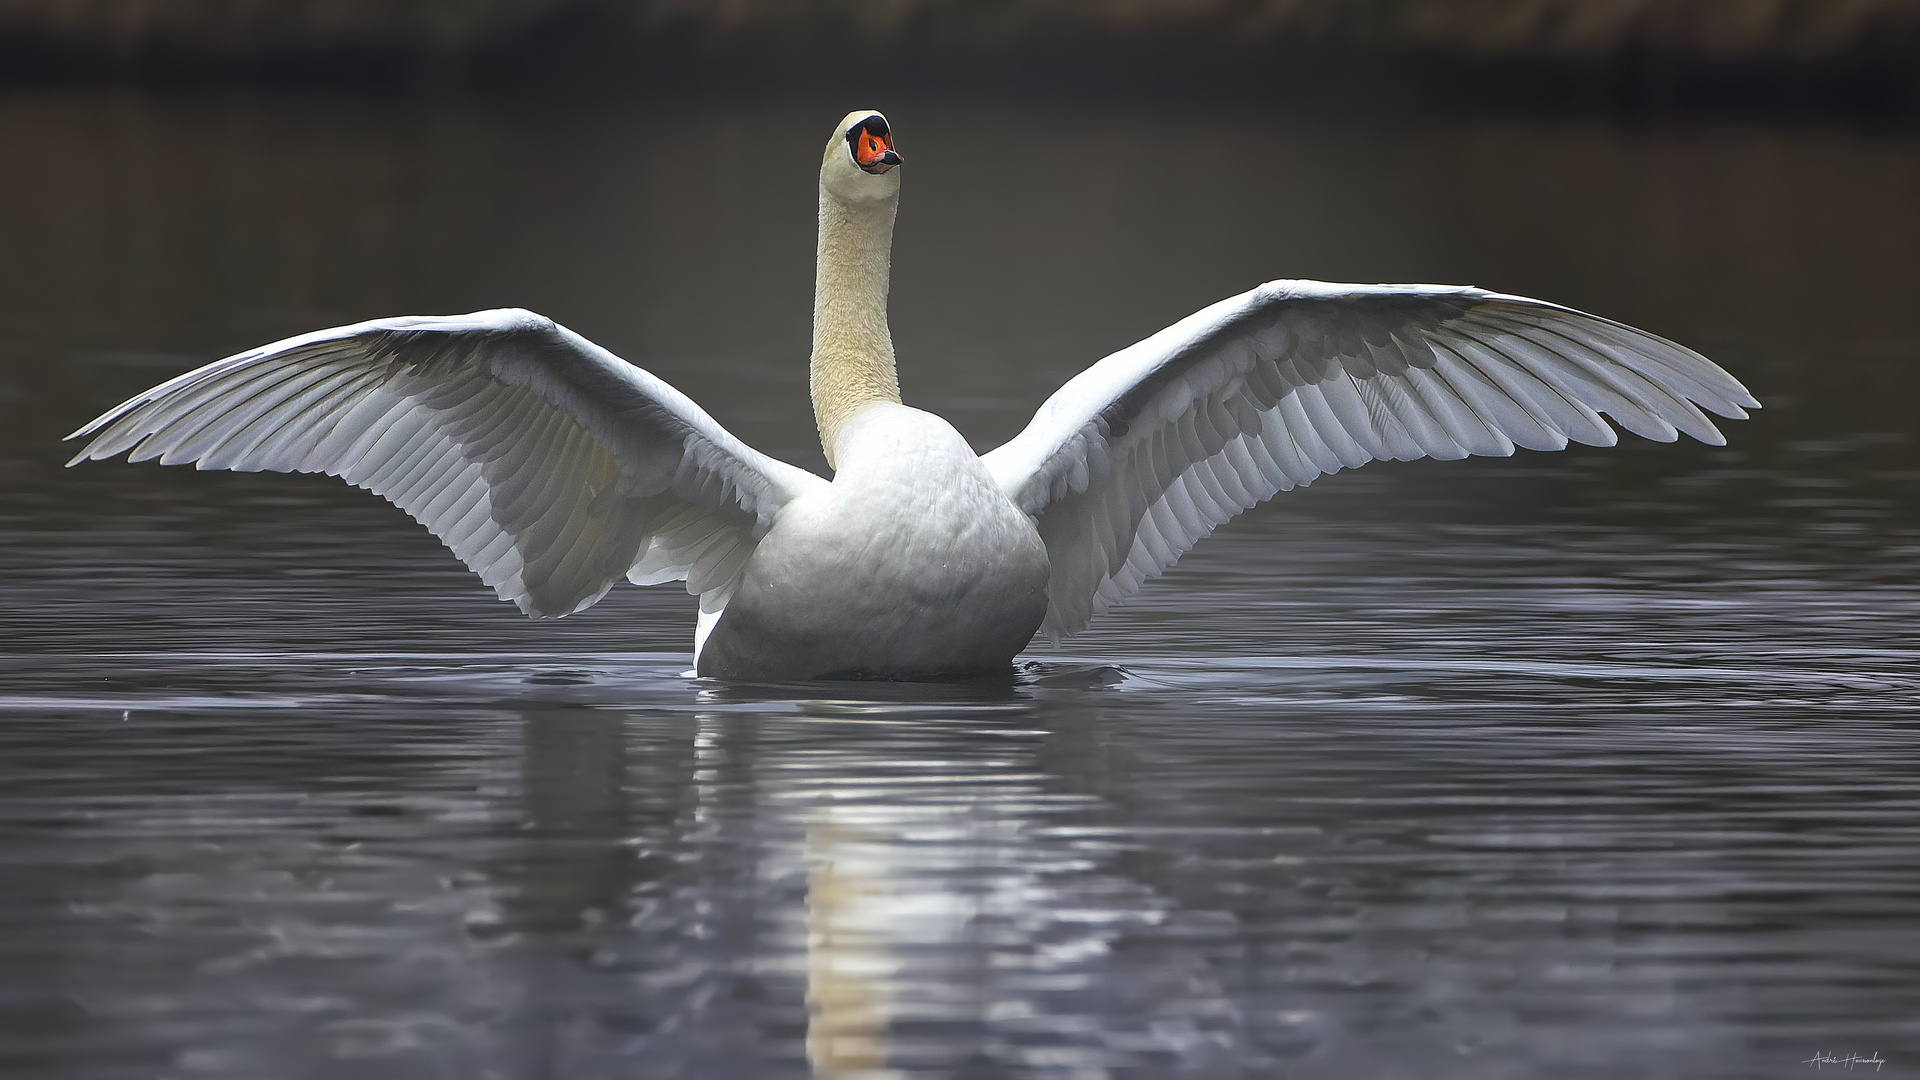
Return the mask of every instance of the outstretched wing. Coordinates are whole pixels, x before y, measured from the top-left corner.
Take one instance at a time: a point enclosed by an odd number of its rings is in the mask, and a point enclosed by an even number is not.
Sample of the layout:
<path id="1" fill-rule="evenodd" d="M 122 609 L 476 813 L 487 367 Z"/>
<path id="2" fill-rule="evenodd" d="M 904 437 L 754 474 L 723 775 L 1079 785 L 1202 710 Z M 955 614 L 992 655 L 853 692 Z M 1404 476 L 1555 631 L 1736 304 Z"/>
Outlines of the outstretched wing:
<path id="1" fill-rule="evenodd" d="M 1612 446 L 1617 435 L 1599 414 L 1646 438 L 1672 442 L 1680 431 L 1717 446 L 1725 441 L 1701 409 L 1737 419 L 1759 404 L 1733 376 L 1686 347 L 1615 322 L 1544 302 L 1465 287 L 1276 281 L 1215 304 L 1092 366 L 1054 393 L 1021 434 L 983 459 L 1005 493 L 1037 520 L 1052 563 L 1049 610 L 1041 631 L 1056 641 L 1128 597 L 1221 523 L 1259 502 L 1328 473 L 1374 460 L 1510 455 L 1515 446 L 1556 451 L 1571 441 Z"/>
<path id="2" fill-rule="evenodd" d="M 504 308 L 461 316 L 390 318 L 299 336 L 206 365 L 132 398 L 69 437 L 93 437 L 71 463 L 120 455 L 209 469 L 327 473 L 384 496 L 426 526 L 502 597 L 532 616 L 562 616 L 592 605 L 624 576 L 642 584 L 684 579 L 709 613 L 723 608 L 739 572 L 781 504 L 825 480 L 746 447 L 673 387 L 542 316 Z"/>

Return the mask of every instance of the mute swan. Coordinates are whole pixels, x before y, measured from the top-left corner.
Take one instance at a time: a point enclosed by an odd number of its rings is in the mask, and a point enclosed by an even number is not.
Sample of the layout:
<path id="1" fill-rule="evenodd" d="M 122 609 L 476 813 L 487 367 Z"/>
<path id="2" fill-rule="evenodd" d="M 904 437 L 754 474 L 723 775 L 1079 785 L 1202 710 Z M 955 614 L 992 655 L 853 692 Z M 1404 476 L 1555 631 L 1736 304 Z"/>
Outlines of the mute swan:
<path id="1" fill-rule="evenodd" d="M 1006 669 L 1039 630 L 1056 641 L 1127 598 L 1219 524 L 1277 493 L 1373 459 L 1454 458 L 1617 441 L 1601 414 L 1648 439 L 1725 441 L 1700 408 L 1734 419 L 1758 404 L 1738 381 L 1696 352 L 1651 334 L 1558 305 L 1466 287 L 1273 281 L 1208 307 L 1091 366 L 1052 395 L 1018 437 L 980 457 L 944 419 L 901 404 L 886 308 L 901 159 L 882 114 L 859 109 L 835 127 L 822 162 L 810 391 L 832 481 L 755 452 L 671 386 L 548 319 L 520 309 L 378 320 L 294 337 L 201 367 L 132 398 L 68 437 L 93 437 L 69 464 L 121 454 L 212 469 L 324 472 L 386 497 L 427 527 L 489 585 L 532 617 L 562 616 L 589 607 L 622 578 L 641 585 L 681 580 L 700 598 L 694 650 L 699 675 L 737 678 L 926 677 Z"/>

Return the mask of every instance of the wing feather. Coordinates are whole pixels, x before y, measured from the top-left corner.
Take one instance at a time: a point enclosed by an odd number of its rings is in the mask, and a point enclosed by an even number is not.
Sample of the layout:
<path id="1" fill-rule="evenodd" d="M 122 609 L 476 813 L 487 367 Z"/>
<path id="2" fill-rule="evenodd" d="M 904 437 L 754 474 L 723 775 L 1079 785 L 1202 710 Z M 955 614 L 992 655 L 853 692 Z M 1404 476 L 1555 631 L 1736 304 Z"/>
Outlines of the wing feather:
<path id="1" fill-rule="evenodd" d="M 1281 280 L 1206 308 L 1077 375 L 1047 401 L 1024 432 L 984 458 L 1002 489 L 1037 521 L 1051 560 L 1050 607 L 1042 631 L 1057 640 L 1129 596 L 1224 520 L 1275 494 L 1370 460 L 1511 454 L 1516 446 L 1553 451 L 1572 441 L 1611 446 L 1617 439 L 1612 423 L 1648 438 L 1670 442 L 1683 433 L 1715 445 L 1724 441 L 1708 414 L 1740 419 L 1758 402 L 1731 374 L 1684 346 L 1615 322 L 1552 304 L 1465 287 L 1344 285 Z"/>
<path id="2" fill-rule="evenodd" d="M 344 369 L 316 388 L 318 393 L 290 408 L 291 415 L 281 429 L 254 446 L 247 456 L 265 471 L 292 471 L 297 464 L 313 453 L 334 429 L 326 419 L 352 407 L 366 387 L 379 377 L 376 373 Z"/>
<path id="3" fill-rule="evenodd" d="M 533 616 L 564 615 L 593 603 L 619 579 L 686 580 L 708 611 L 722 608 L 738 574 L 781 505 L 826 481 L 748 449 L 672 387 L 539 315 L 508 309 L 463 316 L 379 320 L 288 339 L 196 369 L 136 396 L 72 435 L 89 440 L 70 463 L 119 455 L 223 469 L 327 473 L 382 495 L 422 522 L 489 585 Z"/>

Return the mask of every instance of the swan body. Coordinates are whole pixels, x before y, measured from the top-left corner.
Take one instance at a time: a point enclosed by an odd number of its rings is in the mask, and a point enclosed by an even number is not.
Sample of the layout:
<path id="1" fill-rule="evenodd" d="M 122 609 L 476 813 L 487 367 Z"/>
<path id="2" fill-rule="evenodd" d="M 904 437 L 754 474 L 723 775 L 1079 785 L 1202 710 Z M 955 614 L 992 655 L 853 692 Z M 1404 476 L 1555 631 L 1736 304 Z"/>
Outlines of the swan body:
<path id="1" fill-rule="evenodd" d="M 1013 504 L 958 432 L 940 417 L 901 405 L 879 401 L 849 416 L 836 447 L 841 466 L 828 489 L 799 498 L 781 510 L 743 573 L 725 613 L 700 651 L 699 671 L 723 677 L 792 678 L 826 674 L 875 677 L 920 677 L 1002 670 L 1033 636 L 1047 612 L 1048 555 L 1033 520 Z"/>
<path id="2" fill-rule="evenodd" d="M 1056 641 L 1134 593 L 1222 522 L 1275 494 L 1370 460 L 1461 457 L 1615 443 L 1614 423 L 1650 439 L 1725 442 L 1704 411 L 1739 419 L 1758 403 L 1734 377 L 1687 347 L 1609 320 L 1544 302 L 1466 287 L 1274 281 L 1208 307 L 1091 366 L 1054 393 L 1013 441 L 980 456 L 942 418 L 902 405 L 886 308 L 901 159 L 882 114 L 862 109 L 842 119 L 822 156 L 811 394 L 832 481 L 753 451 L 671 386 L 546 318 L 515 309 L 379 320 L 302 335 L 209 364 L 135 396 L 74 433 L 89 440 L 69 464 L 119 455 L 208 468 L 329 473 L 387 498 L 424 524 L 501 596 L 535 617 L 562 616 L 594 604 L 613 584 L 681 581 L 701 600 L 694 649 L 698 674 L 725 678 L 936 677 L 1005 670 L 1038 631 Z"/>

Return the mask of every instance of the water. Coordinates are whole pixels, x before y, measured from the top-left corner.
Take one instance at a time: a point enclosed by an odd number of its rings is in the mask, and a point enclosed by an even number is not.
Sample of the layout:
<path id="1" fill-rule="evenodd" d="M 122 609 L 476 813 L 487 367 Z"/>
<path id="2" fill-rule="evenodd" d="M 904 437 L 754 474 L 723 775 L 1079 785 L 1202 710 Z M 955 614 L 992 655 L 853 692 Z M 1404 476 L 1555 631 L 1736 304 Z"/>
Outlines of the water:
<path id="1" fill-rule="evenodd" d="M 803 400 L 816 146 L 849 102 L 544 104 L 62 95 L 0 97 L 0 581 L 0 1073 L 24 1078 L 637 1077 L 1763 1077 L 1839 1069 L 1816 1055 L 1879 1055 L 1878 1076 L 1920 1074 L 1920 650 L 1920 464 L 1912 438 L 1920 146 L 1911 135 L 1711 124 L 1619 128 L 1584 120 L 1290 116 L 1276 108 L 886 101 L 907 160 L 893 311 L 909 401 L 943 412 L 984 447 L 1008 436 L 1069 373 L 1201 305 L 1273 276 L 1471 282 L 1596 310 L 1699 346 L 1750 383 L 1767 407 L 1720 448 L 1642 443 L 1496 461 L 1368 466 L 1246 514 L 1081 638 L 1033 648 L 1011 686 L 726 686 L 685 679 L 693 605 L 678 589 L 620 589 L 583 616 L 533 623 L 501 604 L 398 510 L 329 480 L 97 464 L 67 472 L 58 438 L 119 398 L 211 357 L 291 333 L 379 315 L 521 304 L 547 313 L 668 378 L 762 450 L 822 468 Z"/>

